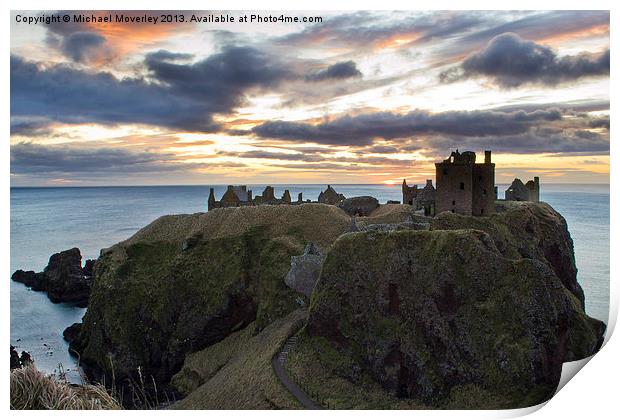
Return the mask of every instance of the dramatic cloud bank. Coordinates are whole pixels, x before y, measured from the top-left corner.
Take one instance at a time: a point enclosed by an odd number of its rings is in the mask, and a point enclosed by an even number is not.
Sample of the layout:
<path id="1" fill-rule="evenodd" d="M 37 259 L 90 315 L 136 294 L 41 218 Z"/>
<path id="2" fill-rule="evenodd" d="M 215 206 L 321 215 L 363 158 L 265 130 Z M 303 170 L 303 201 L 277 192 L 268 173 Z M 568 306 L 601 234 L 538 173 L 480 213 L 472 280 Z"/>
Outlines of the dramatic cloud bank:
<path id="1" fill-rule="evenodd" d="M 199 165 L 180 162 L 175 156 L 168 154 L 132 151 L 126 149 L 106 147 L 94 148 L 89 148 L 82 146 L 47 146 L 28 143 L 20 143 L 11 147 L 11 174 L 52 174 L 56 175 L 98 173 L 125 174 L 146 172 L 153 173 L 164 171 L 175 171 L 195 168 Z"/>
<path id="2" fill-rule="evenodd" d="M 560 182 L 607 182 L 610 138 L 609 93 L 609 11 L 365 11 L 361 12 L 299 12 L 300 16 L 322 16 L 322 21 L 313 23 L 248 25 L 176 23 L 56 23 L 33 29 L 25 25 L 12 25 L 10 70 L 11 144 L 12 179 L 21 186 L 68 182 L 105 184 L 113 173 L 115 183 L 183 183 L 290 182 L 292 172 L 298 182 L 393 182 L 403 177 L 425 179 L 434 171 L 433 162 L 448 155 L 451 149 L 494 150 L 503 167 L 522 171 L 544 162 Z M 161 15 L 159 11 L 118 12 L 131 17 Z M 107 11 L 80 11 L 84 16 L 115 14 Z"/>
<path id="3" fill-rule="evenodd" d="M 228 113 L 244 103 L 246 90 L 257 88 L 271 88 L 290 76 L 289 71 L 275 59 L 251 47 L 231 47 L 200 62 L 189 64 L 179 64 L 171 61 L 188 56 L 161 51 L 146 57 L 145 64 L 153 82 L 140 78 L 119 79 L 109 73 L 103 72 L 89 73 L 63 64 L 41 69 L 36 63 L 28 62 L 17 56 L 11 56 L 11 117 L 45 118 L 51 121 L 70 123 L 92 122 L 113 124 L 132 123 L 153 125 L 208 132 L 217 131 L 218 125 L 213 122 L 213 114 Z"/>
<path id="4" fill-rule="evenodd" d="M 608 50 L 597 56 L 585 53 L 575 56 L 568 56 L 560 57 L 550 48 L 531 41 L 524 40 L 514 33 L 505 33 L 492 39 L 484 49 L 469 56 L 459 66 L 441 74 L 442 81 L 449 82 L 470 78 L 485 77 L 502 87 L 513 88 L 530 83 L 535 83 L 552 86 L 568 81 L 572 81 L 585 77 L 608 76 L 610 69 L 610 51 Z"/>
<path id="5" fill-rule="evenodd" d="M 337 145 L 369 145 L 375 138 L 390 139 L 401 138 L 419 135 L 438 134 L 468 136 L 485 136 L 522 133 L 540 122 L 561 120 L 562 114 L 556 109 L 527 112 L 520 111 L 510 112 L 486 111 L 455 111 L 439 113 L 432 113 L 422 110 L 417 110 L 404 114 L 385 112 L 370 113 L 353 116 L 345 116 L 326 122 L 314 125 L 306 123 L 279 121 L 270 121 L 253 128 L 252 132 L 259 137 L 287 140 L 306 141 Z"/>
<path id="6" fill-rule="evenodd" d="M 299 122 L 269 121 L 255 127 L 251 132 L 259 137 L 292 141 L 356 147 L 371 145 L 366 151 L 373 153 L 392 153 L 402 150 L 448 150 L 458 145 L 476 150 L 492 148 L 498 151 L 514 153 L 597 153 L 609 151 L 609 132 L 598 133 L 587 130 L 592 127 L 609 129 L 609 119 L 575 114 L 566 110 L 568 118 L 557 108 L 526 111 L 501 111 L 497 110 L 462 112 L 454 111 L 439 113 L 418 110 L 403 114 L 381 112 L 340 117 L 331 121 L 315 124 Z M 394 145 L 373 145 L 378 140 L 393 140 Z"/>

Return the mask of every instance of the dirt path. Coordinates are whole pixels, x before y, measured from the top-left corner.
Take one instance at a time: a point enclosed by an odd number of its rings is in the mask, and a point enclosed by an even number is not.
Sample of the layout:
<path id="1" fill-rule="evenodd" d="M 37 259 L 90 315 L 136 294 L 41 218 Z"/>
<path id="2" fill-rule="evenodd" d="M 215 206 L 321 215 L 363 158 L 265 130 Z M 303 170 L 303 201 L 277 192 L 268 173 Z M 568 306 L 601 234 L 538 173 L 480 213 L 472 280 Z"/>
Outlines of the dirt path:
<path id="1" fill-rule="evenodd" d="M 297 340 L 297 336 L 292 336 L 287 340 L 282 348 L 271 361 L 276 374 L 282 383 L 305 408 L 313 410 L 322 410 L 323 408 L 314 401 L 291 380 L 287 373 L 285 368 L 290 350 L 295 346 Z"/>

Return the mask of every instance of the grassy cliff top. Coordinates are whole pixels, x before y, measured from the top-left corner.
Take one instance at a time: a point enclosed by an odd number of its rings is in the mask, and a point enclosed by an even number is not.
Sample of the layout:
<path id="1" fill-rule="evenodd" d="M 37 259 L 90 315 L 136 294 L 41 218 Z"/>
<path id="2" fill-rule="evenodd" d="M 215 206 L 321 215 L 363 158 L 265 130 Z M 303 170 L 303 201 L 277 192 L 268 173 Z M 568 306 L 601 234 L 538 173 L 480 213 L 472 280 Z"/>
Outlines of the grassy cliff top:
<path id="1" fill-rule="evenodd" d="M 147 242 L 166 241 L 181 242 L 186 238 L 201 233 L 204 239 L 209 239 L 240 235 L 257 226 L 267 226 L 270 237 L 287 236 L 300 236 L 324 246 L 331 244 L 337 237 L 348 230 L 350 226 L 350 217 L 342 210 L 334 206 L 315 203 L 309 203 L 300 205 L 266 205 L 247 207 L 222 208 L 203 213 L 172 215 L 162 216 L 122 243 L 128 245 L 139 242 Z"/>

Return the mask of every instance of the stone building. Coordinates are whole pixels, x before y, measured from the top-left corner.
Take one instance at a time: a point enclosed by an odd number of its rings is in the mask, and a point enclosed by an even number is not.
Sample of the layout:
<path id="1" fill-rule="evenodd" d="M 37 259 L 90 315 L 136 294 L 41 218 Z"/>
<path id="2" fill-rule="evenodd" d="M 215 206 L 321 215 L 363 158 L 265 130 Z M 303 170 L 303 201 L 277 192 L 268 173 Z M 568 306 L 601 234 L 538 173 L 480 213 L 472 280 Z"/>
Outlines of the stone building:
<path id="1" fill-rule="evenodd" d="M 436 208 L 436 190 L 432 183 L 432 180 L 428 179 L 426 183 L 425 187 L 419 190 L 418 194 L 415 200 L 416 209 L 420 210 L 423 209 L 425 216 L 434 216 Z"/>
<path id="2" fill-rule="evenodd" d="M 442 162 L 436 164 L 436 178 L 435 209 L 437 213 L 448 211 L 465 215 L 486 216 L 495 212 L 495 164 L 491 162 L 491 151 L 485 151 L 485 158 L 484 163 L 476 163 L 476 153 L 469 151 L 459 153 L 458 149 L 451 153 L 450 157 Z"/>
<path id="3" fill-rule="evenodd" d="M 424 210 L 424 214 L 427 216 L 435 216 L 435 209 L 436 191 L 431 179 L 427 179 L 425 187 L 420 189 L 417 185 L 408 186 L 406 180 L 403 180 L 402 188 L 403 198 L 403 204 L 413 205 L 416 210 Z"/>
<path id="4" fill-rule="evenodd" d="M 327 189 L 319 194 L 318 201 L 320 203 L 328 204 L 332 205 L 336 205 L 345 200 L 346 197 L 342 194 L 337 193 L 334 188 L 330 185 L 328 185 Z"/>
<path id="5" fill-rule="evenodd" d="M 228 185 L 227 190 L 219 201 L 216 201 L 214 193 L 214 188 L 210 188 L 210 192 L 208 200 L 208 210 L 211 210 L 215 208 L 238 207 L 245 206 L 253 206 L 252 191 L 247 189 L 246 185 L 236 186 Z"/>
<path id="6" fill-rule="evenodd" d="M 539 202 L 540 198 L 540 186 L 539 177 L 534 177 L 534 179 L 528 181 L 525 185 L 519 178 L 515 178 L 511 185 L 505 192 L 505 199 L 512 201 L 528 201 Z"/>
<path id="7" fill-rule="evenodd" d="M 262 195 L 256 196 L 254 199 L 254 205 L 269 204 L 273 205 L 282 204 L 291 204 L 291 198 L 290 193 L 288 189 L 284 191 L 282 198 L 279 199 L 275 197 L 275 192 L 273 186 L 267 186 L 264 190 Z"/>
<path id="8" fill-rule="evenodd" d="M 418 188 L 417 184 L 412 185 L 414 186 L 409 186 L 406 181 L 406 179 L 403 179 L 402 188 L 403 199 L 402 203 L 405 204 L 414 205 L 415 199 L 417 196 L 418 192 Z"/>
<path id="9" fill-rule="evenodd" d="M 275 197 L 273 186 L 268 186 L 264 189 L 263 194 L 255 197 L 252 194 L 252 190 L 248 190 L 244 184 L 240 186 L 228 186 L 226 191 L 220 200 L 216 201 L 214 193 L 214 188 L 210 188 L 210 192 L 208 200 L 208 211 L 216 208 L 237 207 L 258 205 L 269 204 L 273 205 L 284 204 L 291 204 L 291 198 L 289 190 L 285 190 L 283 196 L 279 199 Z"/>

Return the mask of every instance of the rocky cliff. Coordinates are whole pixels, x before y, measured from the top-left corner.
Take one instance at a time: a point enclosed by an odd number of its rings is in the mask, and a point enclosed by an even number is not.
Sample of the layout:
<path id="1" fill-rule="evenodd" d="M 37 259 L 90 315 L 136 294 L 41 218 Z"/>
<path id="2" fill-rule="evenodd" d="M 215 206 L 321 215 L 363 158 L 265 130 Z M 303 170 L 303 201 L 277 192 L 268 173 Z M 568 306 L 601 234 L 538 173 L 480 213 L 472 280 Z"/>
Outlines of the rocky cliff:
<path id="1" fill-rule="evenodd" d="M 566 221 L 561 215 L 546 203 L 506 201 L 496 201 L 496 213 L 490 217 L 468 217 L 446 212 L 440 214 L 432 220 L 431 229 L 435 230 L 468 228 L 481 230 L 489 234 L 500 253 L 504 256 L 511 259 L 528 258 L 538 260 L 548 265 L 554 272 L 566 288 L 578 298 L 583 309 L 585 301 L 584 293 L 577 280 L 577 269 L 575 264 L 574 249 Z"/>
<path id="2" fill-rule="evenodd" d="M 257 331 L 299 307 L 298 293 L 284 284 L 284 278 L 290 267 L 291 256 L 301 254 L 308 240 L 325 247 L 349 229 L 350 218 L 336 207 L 319 204 L 306 204 L 294 206 L 265 206 L 219 209 L 202 214 L 169 216 L 162 217 L 140 231 L 128 240 L 103 251 L 97 262 L 96 278 L 87 311 L 76 339 L 71 342 L 72 349 L 78 352 L 88 373 L 95 378 L 114 375 L 117 379 L 135 376 L 139 367 L 146 377 L 152 375 L 159 383 L 166 383 L 180 368 L 187 354 L 209 346 L 252 323 Z"/>
<path id="3" fill-rule="evenodd" d="M 215 361 L 231 358 L 218 352 L 234 348 L 235 337 L 243 337 L 249 347 L 265 345 L 261 360 L 268 361 L 278 347 L 266 342 L 276 324 L 297 310 L 310 311 L 302 341 L 325 370 L 361 388 L 360 377 L 368 377 L 395 400 L 410 399 L 423 406 L 471 408 L 486 401 L 471 395 L 492 396 L 497 406 L 514 407 L 537 403 L 552 394 L 559 378 L 562 362 L 590 356 L 601 344 L 605 326 L 583 313 L 583 293 L 577 283 L 572 244 L 564 219 L 546 204 L 521 203 L 501 205 L 499 213 L 486 219 L 442 214 L 433 219 L 412 216 L 410 206 L 388 205 L 379 207 L 368 217 L 357 217 L 360 232 L 352 233 L 351 218 L 338 207 L 319 204 L 267 206 L 217 209 L 208 213 L 162 217 L 123 242 L 101 252 L 88 308 L 82 326 L 74 325 L 66 334 L 89 374 L 96 378 L 131 378 L 139 371 L 163 385 L 177 372 L 175 384 L 194 384 L 182 391 L 216 389 L 224 381 L 236 393 L 245 392 L 232 384 L 239 383 L 252 352 L 241 352 L 225 371 L 241 376 L 235 380 L 216 373 L 223 367 Z M 307 270 L 312 281 L 321 273 L 313 292 L 309 309 L 304 306 L 308 287 L 296 287 L 307 246 L 311 241 L 321 249 L 323 266 Z M 261 366 L 251 383 L 275 385 L 271 370 Z M 254 396 L 226 395 L 234 401 L 258 401 L 261 389 L 245 389 Z M 195 374 L 203 368 L 190 361 L 203 360 L 197 355 L 208 355 L 211 371 Z M 195 405 L 203 408 L 223 406 L 221 397 Z M 279 391 L 270 388 L 270 402 Z M 390 229 L 369 229 L 379 224 Z M 283 400 L 275 406 L 289 407 Z M 286 338 L 278 332 L 278 343 Z"/>
<path id="4" fill-rule="evenodd" d="M 345 235 L 338 239 L 328 254 L 313 295 L 305 334 L 307 342 L 315 343 L 317 357 L 328 352 L 318 349 L 326 343 L 338 352 L 340 363 L 324 360 L 322 364 L 334 374 L 356 383 L 365 371 L 394 396 L 414 399 L 426 405 L 441 407 L 456 401 L 469 401 L 462 408 L 486 408 L 484 395 L 492 399 L 497 407 L 524 407 L 542 402 L 553 394 L 560 378 L 562 363 L 587 357 L 597 351 L 602 342 L 606 325 L 584 314 L 581 289 L 576 282 L 572 245 L 564 219 L 546 204 L 521 203 L 491 218 L 476 218 L 443 214 L 434 219 L 431 231 L 358 232 Z"/>

